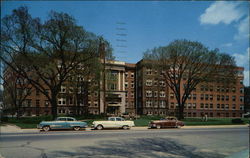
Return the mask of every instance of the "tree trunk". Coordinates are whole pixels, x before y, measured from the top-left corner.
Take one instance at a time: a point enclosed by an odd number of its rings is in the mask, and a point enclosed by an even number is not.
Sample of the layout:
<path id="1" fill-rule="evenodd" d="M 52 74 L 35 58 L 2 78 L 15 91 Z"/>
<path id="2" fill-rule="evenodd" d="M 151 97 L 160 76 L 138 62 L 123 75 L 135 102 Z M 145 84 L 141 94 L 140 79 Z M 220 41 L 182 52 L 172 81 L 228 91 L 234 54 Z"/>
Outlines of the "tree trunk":
<path id="1" fill-rule="evenodd" d="M 57 99 L 56 95 L 52 93 L 51 96 L 51 104 L 52 116 L 54 120 L 57 116 Z"/>
<path id="2" fill-rule="evenodd" d="M 184 110 L 184 106 L 181 102 L 179 105 L 179 109 L 178 114 L 179 112 L 178 117 L 179 121 L 180 120 L 184 119 L 184 115 L 183 114 Z"/>

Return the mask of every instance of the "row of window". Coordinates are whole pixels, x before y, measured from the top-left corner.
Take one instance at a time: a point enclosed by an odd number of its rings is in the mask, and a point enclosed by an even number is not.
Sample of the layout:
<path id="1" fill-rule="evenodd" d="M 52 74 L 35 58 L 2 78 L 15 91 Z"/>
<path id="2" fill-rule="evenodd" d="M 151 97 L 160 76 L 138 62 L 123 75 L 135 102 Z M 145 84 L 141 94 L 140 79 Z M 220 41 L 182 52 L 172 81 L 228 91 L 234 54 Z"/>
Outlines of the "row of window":
<path id="1" fill-rule="evenodd" d="M 162 108 L 166 108 L 166 101 L 164 100 L 157 101 L 147 100 L 146 103 L 146 107 L 155 107 L 158 108 L 156 107 Z"/>
<path id="2" fill-rule="evenodd" d="M 154 82 L 154 86 L 158 86 L 159 85 L 161 87 L 165 87 L 166 86 L 165 81 L 162 80 L 158 82 L 157 80 L 152 81 L 154 80 L 146 80 L 146 86 L 153 86 L 153 84 Z"/>
<path id="3" fill-rule="evenodd" d="M 134 78 L 134 73 L 132 71 L 130 74 L 131 79 L 132 78 Z M 125 78 L 129 77 L 129 76 L 128 72 L 125 72 Z"/>
<path id="4" fill-rule="evenodd" d="M 200 94 L 200 100 L 213 100 L 214 98 L 214 96 L 218 97 L 216 98 L 218 102 L 219 101 L 221 100 L 222 101 L 226 100 L 224 101 L 229 101 L 230 99 L 228 95 L 224 96 L 226 95 L 218 95 L 216 96 L 217 95 L 209 94 Z M 197 96 L 196 94 L 190 94 L 188 97 L 189 101 L 191 99 L 196 100 Z M 240 102 L 244 102 L 244 96 L 240 96 Z M 173 99 L 174 99 L 174 93 L 170 93 L 170 98 Z M 232 96 L 231 99 L 232 101 L 236 101 L 236 96 Z"/>
<path id="5" fill-rule="evenodd" d="M 146 97 L 153 97 L 154 96 L 154 97 L 158 97 L 158 91 L 154 91 L 154 93 L 153 93 L 153 91 L 148 90 L 146 91 Z M 160 91 L 160 93 L 159 93 L 159 97 L 165 97 L 166 96 L 165 91 Z M 153 95 L 154 94 L 154 95 Z"/>
<path id="6" fill-rule="evenodd" d="M 236 91 L 236 87 L 232 87 L 232 88 L 220 86 L 214 87 L 210 85 L 211 86 L 205 85 L 201 85 L 200 87 L 200 91 L 212 91 L 210 92 L 215 91 L 215 87 L 216 89 L 216 91 L 219 92 L 231 92 L 235 93 Z M 244 93 L 244 89 L 242 86 L 240 89 L 240 93 Z"/>

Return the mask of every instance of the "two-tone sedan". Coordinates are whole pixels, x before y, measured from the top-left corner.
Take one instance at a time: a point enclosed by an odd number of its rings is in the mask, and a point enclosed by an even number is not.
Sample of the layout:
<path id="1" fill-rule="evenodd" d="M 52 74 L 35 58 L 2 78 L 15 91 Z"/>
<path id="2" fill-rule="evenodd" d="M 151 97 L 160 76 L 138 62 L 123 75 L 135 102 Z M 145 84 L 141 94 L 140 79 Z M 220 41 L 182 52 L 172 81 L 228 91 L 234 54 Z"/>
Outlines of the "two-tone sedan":
<path id="1" fill-rule="evenodd" d="M 85 128 L 87 127 L 87 123 L 86 122 L 78 121 L 74 118 L 72 117 L 59 117 L 54 121 L 45 121 L 39 122 L 41 123 L 37 125 L 37 128 L 42 130 L 44 131 L 48 131 L 52 129 L 72 129 L 77 131 L 81 129 L 81 128 Z"/>
<path id="2" fill-rule="evenodd" d="M 184 123 L 183 122 L 178 120 L 174 117 L 167 117 L 167 118 L 159 120 L 155 120 L 150 122 L 149 123 L 148 127 L 151 128 L 156 128 L 158 129 L 163 128 L 167 128 L 171 127 L 178 128 L 184 126 Z"/>
<path id="3" fill-rule="evenodd" d="M 94 129 L 101 130 L 105 128 L 116 128 L 129 129 L 134 126 L 135 126 L 134 121 L 125 120 L 124 118 L 118 117 L 109 117 L 108 120 L 102 121 L 94 121 L 92 124 L 92 128 Z"/>

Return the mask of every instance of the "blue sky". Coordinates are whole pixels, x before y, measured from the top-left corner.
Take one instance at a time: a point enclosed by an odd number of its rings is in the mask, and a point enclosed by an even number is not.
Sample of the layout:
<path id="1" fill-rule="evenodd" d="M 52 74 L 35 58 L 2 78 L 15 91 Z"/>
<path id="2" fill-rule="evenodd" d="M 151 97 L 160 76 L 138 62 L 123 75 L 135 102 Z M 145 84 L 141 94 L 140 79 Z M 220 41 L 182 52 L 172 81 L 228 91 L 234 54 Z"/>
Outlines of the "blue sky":
<path id="1" fill-rule="evenodd" d="M 28 7 L 30 12 L 33 17 L 39 17 L 44 21 L 47 17 L 48 13 L 52 10 L 60 12 L 65 12 L 75 17 L 78 24 L 84 27 L 87 31 L 91 31 L 98 35 L 103 35 L 111 44 L 114 50 L 114 54 L 117 60 L 133 63 L 135 63 L 142 59 L 143 53 L 147 50 L 159 46 L 163 46 L 176 39 L 185 39 L 199 41 L 211 49 L 218 48 L 223 52 L 227 53 L 235 57 L 237 64 L 245 68 L 245 85 L 249 85 L 249 15 L 249 2 L 229 2 L 219 1 L 215 2 L 209 1 L 200 2 L 174 1 L 135 1 L 137 2 L 129 1 L 95 1 L 91 2 L 87 1 L 51 1 L 6 1 L 2 2 L 1 15 L 11 14 L 12 10 L 20 6 L 24 5 Z M 117 41 L 118 38 L 127 41 L 125 42 Z M 127 34 L 121 37 L 116 34 Z M 127 30 L 119 30 L 116 28 L 124 28 Z M 120 44 L 127 47 L 118 47 Z"/>

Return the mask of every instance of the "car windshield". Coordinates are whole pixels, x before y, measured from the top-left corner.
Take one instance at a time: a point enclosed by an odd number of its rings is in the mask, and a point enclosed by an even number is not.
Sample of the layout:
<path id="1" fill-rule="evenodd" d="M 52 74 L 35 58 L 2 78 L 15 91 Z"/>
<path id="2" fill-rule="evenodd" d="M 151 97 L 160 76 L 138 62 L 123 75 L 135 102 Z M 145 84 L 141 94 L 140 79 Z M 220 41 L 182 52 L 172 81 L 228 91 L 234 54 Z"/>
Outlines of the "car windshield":
<path id="1" fill-rule="evenodd" d="M 115 118 L 109 118 L 110 121 L 115 121 Z"/>
<path id="2" fill-rule="evenodd" d="M 72 118 L 67 118 L 67 121 L 76 121 Z"/>
<path id="3" fill-rule="evenodd" d="M 57 118 L 56 121 L 66 121 L 66 118 Z"/>

